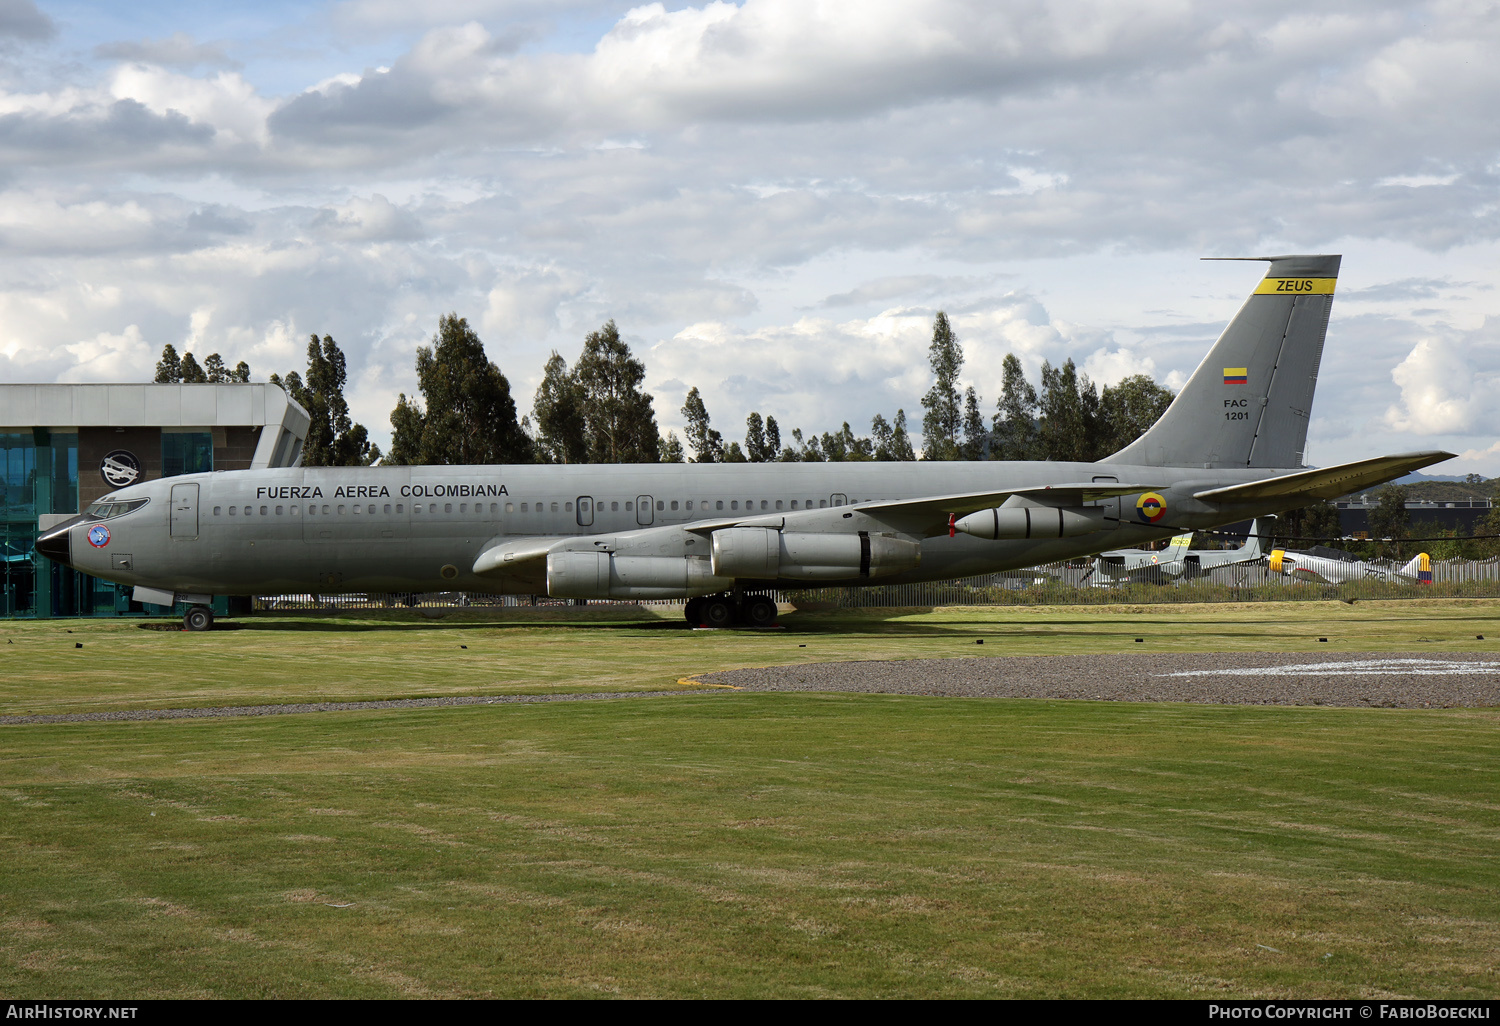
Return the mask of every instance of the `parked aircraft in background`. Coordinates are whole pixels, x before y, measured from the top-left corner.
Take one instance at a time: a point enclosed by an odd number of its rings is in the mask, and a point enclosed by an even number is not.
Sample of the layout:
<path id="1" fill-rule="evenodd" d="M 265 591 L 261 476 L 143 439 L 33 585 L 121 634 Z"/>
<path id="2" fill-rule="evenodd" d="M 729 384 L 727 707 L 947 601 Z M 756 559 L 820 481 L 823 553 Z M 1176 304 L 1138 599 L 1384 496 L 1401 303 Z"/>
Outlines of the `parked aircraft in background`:
<path id="1" fill-rule="evenodd" d="M 772 623 L 777 613 L 769 589 L 905 583 L 977 575 L 1065 560 L 1297 507 L 1379 484 L 1452 457 L 1446 452 L 1401 453 L 1318 470 L 1303 467 L 1304 445 L 1340 256 L 1270 256 L 1268 271 L 1162 417 L 1136 441 L 1098 463 L 1032 462 L 802 463 L 294 468 L 187 475 L 122 487 L 37 539 L 37 552 L 92 575 L 133 586 L 136 600 L 157 604 L 188 603 L 187 627 L 206 630 L 213 618 L 207 604 L 214 594 L 471 591 L 581 598 L 687 598 L 688 619 L 713 625 Z"/>
<path id="2" fill-rule="evenodd" d="M 1305 580 L 1326 584 L 1341 584 L 1359 580 L 1375 580 L 1399 583 L 1432 584 L 1430 555 L 1421 552 L 1402 567 L 1394 568 L 1373 564 L 1344 553 L 1345 558 L 1309 554 L 1278 549 L 1272 551 L 1268 564 L 1268 570 Z"/>
<path id="3" fill-rule="evenodd" d="M 1236 549 L 1215 550 L 1189 549 L 1194 533 L 1188 532 L 1174 536 L 1165 550 L 1118 549 L 1106 551 L 1095 557 L 1093 568 L 1090 572 L 1097 584 L 1135 580 L 1189 579 L 1201 576 L 1219 567 L 1258 562 L 1264 555 L 1259 534 L 1259 520 L 1252 522 L 1246 541 Z"/>

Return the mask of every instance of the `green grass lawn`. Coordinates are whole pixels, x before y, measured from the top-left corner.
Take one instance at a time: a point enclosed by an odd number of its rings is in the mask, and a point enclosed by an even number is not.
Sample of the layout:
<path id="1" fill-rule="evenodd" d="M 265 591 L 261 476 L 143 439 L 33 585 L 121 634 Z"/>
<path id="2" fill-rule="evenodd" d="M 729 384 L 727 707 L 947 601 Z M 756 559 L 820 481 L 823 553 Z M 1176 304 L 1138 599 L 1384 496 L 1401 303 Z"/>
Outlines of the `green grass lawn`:
<path id="1" fill-rule="evenodd" d="M 587 619 L 511 610 L 509 621 L 466 612 L 434 622 L 412 612 L 346 619 L 262 616 L 225 622 L 230 628 L 197 635 L 175 629 L 173 620 L 0 621 L 0 715 L 151 708 L 469 695 L 670 689 L 689 674 L 747 666 L 853 659 L 1066 654 L 1127 651 L 1500 650 L 1500 600 L 1405 600 L 1372 603 L 1310 602 L 1151 606 L 958 608 L 788 614 L 783 632 L 691 631 L 676 613 L 584 608 Z"/>
<path id="2" fill-rule="evenodd" d="M 339 713 L 245 719 L 0 726 L 0 991 L 11 997 L 320 996 L 1495 996 L 1500 924 L 1500 710 L 1394 710 L 1204 706 L 723 692 L 658 699 Z M 788 617 L 786 633 L 690 632 L 658 622 L 408 624 L 267 620 L 209 636 L 147 631 L 123 623 L 5 624 L 0 630 L 5 713 L 422 694 L 660 687 L 691 671 L 809 659 L 1137 650 L 1133 636 L 1169 649 L 1474 649 L 1498 604 L 1404 603 L 1381 606 L 1019 610 Z"/>

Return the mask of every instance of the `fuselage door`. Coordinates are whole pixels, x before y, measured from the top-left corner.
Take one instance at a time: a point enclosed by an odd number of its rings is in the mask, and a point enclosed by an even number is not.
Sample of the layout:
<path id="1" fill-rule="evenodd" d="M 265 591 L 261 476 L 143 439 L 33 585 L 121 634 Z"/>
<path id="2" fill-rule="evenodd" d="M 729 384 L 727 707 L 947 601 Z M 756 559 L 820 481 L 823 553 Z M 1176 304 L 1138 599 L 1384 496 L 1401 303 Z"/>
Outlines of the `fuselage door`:
<path id="1" fill-rule="evenodd" d="M 576 500 L 576 512 L 577 524 L 584 527 L 593 526 L 593 512 L 594 506 L 592 498 L 588 496 L 579 496 Z"/>
<path id="2" fill-rule="evenodd" d="M 637 497 L 636 503 L 637 509 L 637 523 L 642 526 L 650 526 L 654 521 L 653 500 L 650 495 L 642 495 Z"/>
<path id="3" fill-rule="evenodd" d="M 196 540 L 199 532 L 198 514 L 199 485 L 194 483 L 186 483 L 172 485 L 170 499 L 170 536 L 175 539 Z"/>

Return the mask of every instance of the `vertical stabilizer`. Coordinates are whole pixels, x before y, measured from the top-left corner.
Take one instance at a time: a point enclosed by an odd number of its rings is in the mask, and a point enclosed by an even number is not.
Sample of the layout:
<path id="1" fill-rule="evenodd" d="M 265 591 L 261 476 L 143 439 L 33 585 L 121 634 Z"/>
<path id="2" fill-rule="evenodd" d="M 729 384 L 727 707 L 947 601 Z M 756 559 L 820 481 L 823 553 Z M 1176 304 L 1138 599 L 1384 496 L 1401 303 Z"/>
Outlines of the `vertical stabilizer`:
<path id="1" fill-rule="evenodd" d="M 1161 418 L 1143 436 L 1103 461 L 1145 466 L 1291 468 L 1302 467 L 1309 419 L 1341 257 L 1337 255 L 1294 255 L 1251 259 L 1269 261 L 1270 269 Z"/>

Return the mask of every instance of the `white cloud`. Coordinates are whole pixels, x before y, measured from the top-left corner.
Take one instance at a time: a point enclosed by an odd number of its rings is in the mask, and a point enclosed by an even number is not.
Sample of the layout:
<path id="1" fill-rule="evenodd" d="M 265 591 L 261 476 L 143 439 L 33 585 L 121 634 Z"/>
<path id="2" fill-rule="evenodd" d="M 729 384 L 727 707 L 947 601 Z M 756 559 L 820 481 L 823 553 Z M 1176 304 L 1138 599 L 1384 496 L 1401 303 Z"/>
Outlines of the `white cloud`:
<path id="1" fill-rule="evenodd" d="M 1476 334 L 1465 339 L 1437 336 L 1422 338 L 1390 374 L 1401 393 L 1399 402 L 1390 406 L 1385 413 L 1386 424 L 1395 430 L 1422 436 L 1464 436 L 1494 430 L 1494 423 L 1488 416 L 1491 406 L 1489 399 L 1500 379 L 1500 370 L 1493 362 L 1496 338 L 1481 340 Z M 1490 366 L 1478 371 L 1471 350 L 1481 346 L 1490 349 Z"/>

